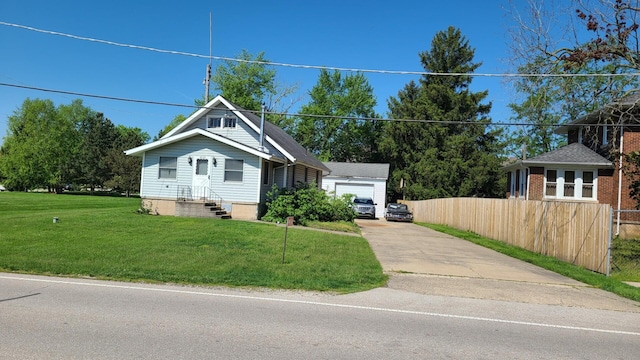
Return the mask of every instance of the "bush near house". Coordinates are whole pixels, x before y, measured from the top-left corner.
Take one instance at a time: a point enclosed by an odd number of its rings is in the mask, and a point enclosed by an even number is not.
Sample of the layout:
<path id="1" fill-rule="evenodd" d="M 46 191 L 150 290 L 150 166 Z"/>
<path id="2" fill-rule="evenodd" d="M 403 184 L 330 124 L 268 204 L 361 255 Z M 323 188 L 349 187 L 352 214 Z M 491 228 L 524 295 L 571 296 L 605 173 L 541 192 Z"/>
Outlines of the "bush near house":
<path id="1" fill-rule="evenodd" d="M 274 186 L 267 196 L 267 212 L 262 218 L 263 221 L 275 222 L 285 222 L 287 217 L 293 216 L 295 223 L 304 226 L 313 221 L 328 222 L 333 222 L 344 221 L 351 222 L 355 219 L 356 215 L 351 206 L 350 195 L 334 198 L 328 196 L 326 192 L 318 188 L 315 183 L 307 184 L 299 182 L 294 189 L 280 189 Z"/>

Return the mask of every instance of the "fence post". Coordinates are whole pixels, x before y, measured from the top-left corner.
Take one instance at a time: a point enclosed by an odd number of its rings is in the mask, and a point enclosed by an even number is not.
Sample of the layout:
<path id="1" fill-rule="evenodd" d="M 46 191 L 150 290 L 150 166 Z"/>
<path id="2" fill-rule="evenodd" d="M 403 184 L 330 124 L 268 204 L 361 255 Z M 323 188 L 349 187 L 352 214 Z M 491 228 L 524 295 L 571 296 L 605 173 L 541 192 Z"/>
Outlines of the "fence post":
<path id="1" fill-rule="evenodd" d="M 606 277 L 610 276 L 611 262 L 611 252 L 613 231 L 613 207 L 610 207 L 609 231 L 608 238 L 607 254 Z"/>

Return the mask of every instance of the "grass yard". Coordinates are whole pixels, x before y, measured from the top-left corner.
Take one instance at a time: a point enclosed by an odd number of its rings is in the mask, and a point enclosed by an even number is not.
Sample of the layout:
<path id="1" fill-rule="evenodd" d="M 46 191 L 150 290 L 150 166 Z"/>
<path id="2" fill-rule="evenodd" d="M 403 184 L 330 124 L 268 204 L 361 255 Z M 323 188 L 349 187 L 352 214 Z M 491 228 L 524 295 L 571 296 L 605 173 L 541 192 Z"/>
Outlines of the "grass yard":
<path id="1" fill-rule="evenodd" d="M 366 290 L 384 285 L 387 278 L 366 240 L 361 237 L 295 229 L 288 230 L 285 264 L 281 263 L 285 229 L 276 225 L 230 220 L 202 219 L 136 214 L 141 199 L 4 192 L 0 194 L 0 271 L 69 276 L 85 276 L 118 280 L 297 289 L 345 293 Z M 58 223 L 53 222 L 54 217 L 59 219 Z"/>
<path id="2" fill-rule="evenodd" d="M 626 239 L 614 238 L 611 251 L 612 253 L 612 269 L 611 276 L 622 281 L 627 281 L 640 282 L 640 239 Z"/>
<path id="3" fill-rule="evenodd" d="M 628 272 L 624 274 L 614 271 L 609 277 L 562 261 L 552 257 L 542 255 L 495 240 L 489 239 L 468 231 L 459 230 L 443 225 L 420 223 L 416 224 L 466 240 L 512 257 L 555 272 L 590 285 L 596 288 L 612 292 L 620 296 L 636 301 L 640 301 L 640 288 L 634 287 L 624 283 L 623 281 L 636 281 L 640 268 L 636 268 L 632 271 L 627 267 Z M 630 264 L 619 257 L 616 259 L 616 244 L 620 244 L 620 242 L 615 242 L 612 251 L 613 264 L 617 261 L 621 264 Z M 632 247 L 636 250 L 637 242 L 628 244 L 618 245 L 618 247 Z"/>

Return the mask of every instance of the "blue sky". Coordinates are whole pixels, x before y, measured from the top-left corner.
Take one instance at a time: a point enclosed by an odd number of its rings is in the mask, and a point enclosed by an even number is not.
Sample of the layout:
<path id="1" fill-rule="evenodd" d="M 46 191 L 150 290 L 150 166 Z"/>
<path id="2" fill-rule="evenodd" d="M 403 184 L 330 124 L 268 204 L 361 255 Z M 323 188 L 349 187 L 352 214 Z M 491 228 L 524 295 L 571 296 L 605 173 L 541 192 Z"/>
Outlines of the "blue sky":
<path id="1" fill-rule="evenodd" d="M 476 50 L 475 61 L 483 63 L 477 73 L 508 73 L 506 29 L 513 25 L 505 10 L 507 0 L 481 1 L 474 0 L 440 1 L 397 0 L 393 1 L 304 1 L 294 0 L 272 1 L 131 1 L 1 0 L 0 5 L 0 21 L 103 40 L 205 55 L 209 54 L 209 12 L 213 17 L 213 56 L 235 57 L 243 48 L 254 54 L 263 51 L 270 61 L 286 63 L 369 69 L 422 71 L 417 53 L 430 49 L 432 36 L 451 25 L 459 28 Z M 84 41 L 0 25 L 0 83 L 5 83 L 83 93 L 190 105 L 204 93 L 203 81 L 207 59 L 160 53 Z M 140 104 L 80 97 L 86 106 L 103 113 L 116 124 L 139 127 L 153 136 L 178 114 L 189 114 L 191 109 L 154 105 Z M 6 135 L 7 118 L 28 98 L 48 98 L 59 104 L 67 104 L 79 97 L 0 86 L 0 138 Z M 488 100 L 493 103 L 492 119 L 495 123 L 509 120 L 508 103 L 513 100 L 503 78 L 475 77 L 472 83 L 472 91 L 489 90 Z M 386 116 L 388 98 L 395 95 L 411 80 L 417 80 L 419 76 L 366 74 L 378 100 L 377 112 Z M 276 67 L 279 83 L 299 86 L 298 95 L 303 98 L 298 107 L 308 101 L 307 93 L 316 83 L 320 70 Z"/>

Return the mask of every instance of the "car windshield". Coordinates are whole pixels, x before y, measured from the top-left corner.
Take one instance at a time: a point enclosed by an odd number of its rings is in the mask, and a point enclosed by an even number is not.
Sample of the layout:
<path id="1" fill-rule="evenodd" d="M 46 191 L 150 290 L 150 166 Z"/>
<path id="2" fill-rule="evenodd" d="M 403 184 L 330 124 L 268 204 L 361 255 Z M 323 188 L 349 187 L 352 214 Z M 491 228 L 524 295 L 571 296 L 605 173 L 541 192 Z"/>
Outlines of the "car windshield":
<path id="1" fill-rule="evenodd" d="M 390 204 L 389 207 L 390 209 L 395 210 L 408 210 L 408 209 L 407 205 L 403 204 Z"/>
<path id="2" fill-rule="evenodd" d="M 354 201 L 354 203 L 359 204 L 364 204 L 373 205 L 373 203 L 372 199 L 355 198 Z"/>

